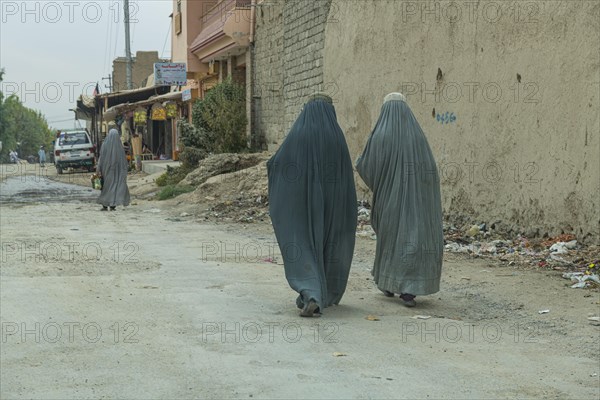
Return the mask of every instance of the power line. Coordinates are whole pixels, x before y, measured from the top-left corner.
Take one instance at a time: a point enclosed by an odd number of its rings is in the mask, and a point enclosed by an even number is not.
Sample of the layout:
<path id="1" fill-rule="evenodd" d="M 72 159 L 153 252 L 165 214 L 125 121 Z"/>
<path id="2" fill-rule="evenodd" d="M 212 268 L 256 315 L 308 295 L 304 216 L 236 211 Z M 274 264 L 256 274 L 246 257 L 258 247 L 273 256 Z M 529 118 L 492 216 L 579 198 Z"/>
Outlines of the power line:
<path id="1" fill-rule="evenodd" d="M 166 47 L 167 41 L 169 37 L 172 30 L 172 26 L 173 20 L 171 19 L 169 27 L 165 40 L 162 51 L 161 52 L 161 58 L 164 58 L 164 52 Z"/>
<path id="2" fill-rule="evenodd" d="M 62 122 L 66 122 L 74 120 L 74 117 L 70 118 L 61 120 L 47 121 L 47 124 L 53 124 Z"/>

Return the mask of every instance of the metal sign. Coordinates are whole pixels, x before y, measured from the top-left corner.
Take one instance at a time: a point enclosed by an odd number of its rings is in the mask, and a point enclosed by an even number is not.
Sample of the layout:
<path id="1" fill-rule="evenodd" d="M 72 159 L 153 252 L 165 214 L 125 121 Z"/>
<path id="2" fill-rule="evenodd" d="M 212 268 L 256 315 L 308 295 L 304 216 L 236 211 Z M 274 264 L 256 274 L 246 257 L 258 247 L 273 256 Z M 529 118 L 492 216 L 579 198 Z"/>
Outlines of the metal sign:
<path id="1" fill-rule="evenodd" d="M 188 101 L 192 99 L 191 89 L 187 89 L 182 91 L 182 101 Z"/>
<path id="2" fill-rule="evenodd" d="M 155 85 L 168 85 L 179 86 L 186 85 L 187 82 L 186 65 L 185 63 L 154 63 L 154 73 Z"/>

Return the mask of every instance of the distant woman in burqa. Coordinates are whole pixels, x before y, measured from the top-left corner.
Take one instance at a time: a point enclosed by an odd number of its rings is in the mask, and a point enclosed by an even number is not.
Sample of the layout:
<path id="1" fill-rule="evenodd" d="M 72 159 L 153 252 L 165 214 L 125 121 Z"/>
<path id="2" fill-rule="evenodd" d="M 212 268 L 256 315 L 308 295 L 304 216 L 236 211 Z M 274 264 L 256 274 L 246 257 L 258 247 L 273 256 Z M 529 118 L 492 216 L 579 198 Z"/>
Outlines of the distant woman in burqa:
<path id="1" fill-rule="evenodd" d="M 299 294 L 296 303 L 303 317 L 318 315 L 327 307 L 339 303 L 345 291 L 354 250 L 357 218 L 357 203 L 351 158 L 343 133 L 337 122 L 331 99 L 327 95 L 315 94 L 307 102 L 283 143 L 274 156 L 267 163 L 268 173 L 270 213 L 275 233 L 284 261 L 286 279 L 291 287 Z"/>
<path id="2" fill-rule="evenodd" d="M 416 305 L 415 299 L 416 295 L 428 295 L 439 291 L 443 252 L 443 238 L 442 215 L 439 177 L 433 155 L 425 135 L 402 94 L 393 92 L 385 98 L 379 119 L 356 166 L 361 177 L 373 193 L 371 216 L 372 226 L 377 235 L 376 253 L 373 271 L 374 280 L 378 287 L 388 298 L 398 294 L 406 306 L 412 307 Z"/>
<path id="3" fill-rule="evenodd" d="M 109 134 L 103 142 L 101 147 L 100 156 L 97 165 L 97 172 L 103 177 L 103 183 L 100 195 L 96 202 L 102 205 L 102 210 L 106 211 L 109 206 L 112 212 L 120 205 L 125 206 L 129 205 L 130 200 L 130 196 L 127 184 L 128 165 L 124 149 L 121 142 L 119 132 L 114 128 L 109 130 Z"/>

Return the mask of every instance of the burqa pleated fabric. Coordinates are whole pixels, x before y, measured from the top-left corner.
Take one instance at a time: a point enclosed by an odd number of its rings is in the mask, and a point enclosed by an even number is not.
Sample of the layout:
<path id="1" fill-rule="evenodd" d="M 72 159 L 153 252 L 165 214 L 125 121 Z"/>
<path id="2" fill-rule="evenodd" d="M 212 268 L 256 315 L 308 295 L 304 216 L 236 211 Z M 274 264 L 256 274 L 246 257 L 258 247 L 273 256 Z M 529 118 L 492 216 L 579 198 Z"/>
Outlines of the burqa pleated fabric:
<path id="1" fill-rule="evenodd" d="M 394 93 L 386 96 L 378 121 L 356 166 L 360 176 L 373 192 L 371 216 L 372 226 L 377 236 L 376 253 L 373 271 L 374 280 L 380 290 L 400 294 L 425 295 L 439 292 L 443 252 L 443 236 L 442 213 L 439 177 L 433 155 L 427 140 L 418 122 L 401 94 Z"/>
<path id="2" fill-rule="evenodd" d="M 345 291 L 354 251 L 357 216 L 357 203 L 352 164 L 343 132 L 337 122 L 335 110 L 328 97 L 314 96 L 305 106 L 278 151 L 267 163 L 269 191 L 270 214 L 276 237 L 283 257 L 286 278 L 291 288 L 298 292 L 297 304 L 299 308 L 314 301 L 320 309 L 339 303 Z"/>
<path id="3" fill-rule="evenodd" d="M 127 184 L 128 165 L 124 149 L 121 142 L 119 132 L 115 129 L 111 129 L 107 137 L 102 144 L 97 169 L 101 174 L 104 180 L 101 192 L 97 202 L 105 207 L 126 206 L 130 204 L 130 196 Z"/>

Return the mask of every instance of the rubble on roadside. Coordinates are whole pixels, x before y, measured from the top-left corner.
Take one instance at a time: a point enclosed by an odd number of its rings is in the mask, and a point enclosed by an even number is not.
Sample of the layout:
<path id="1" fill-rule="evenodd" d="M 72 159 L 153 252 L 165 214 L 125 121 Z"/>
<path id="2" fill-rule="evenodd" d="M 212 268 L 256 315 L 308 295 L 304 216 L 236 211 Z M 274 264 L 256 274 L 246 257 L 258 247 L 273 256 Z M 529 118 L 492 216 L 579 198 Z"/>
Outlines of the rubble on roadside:
<path id="1" fill-rule="evenodd" d="M 269 159 L 269 153 L 224 153 L 222 154 L 213 154 L 200 161 L 198 167 L 187 175 L 178 185 L 185 186 L 192 186 L 197 187 L 203 184 L 210 178 L 217 176 L 245 170 Z"/>
<path id="2" fill-rule="evenodd" d="M 600 246 L 596 245 L 587 246 L 578 242 L 573 234 L 562 234 L 552 238 L 528 238 L 522 235 L 512 238 L 505 233 L 497 232 L 493 223 L 488 229 L 487 224 L 467 224 L 460 229 L 449 223 L 444 223 L 444 252 L 461 254 L 476 258 L 492 258 L 508 265 L 516 265 L 565 271 L 578 271 L 562 275 L 566 278 L 574 280 L 573 288 L 592 287 L 600 287 L 600 280 L 598 276 L 600 271 Z M 370 224 L 370 205 L 360 202 L 358 208 L 358 216 L 357 237 L 376 240 L 376 236 Z"/>
<path id="3" fill-rule="evenodd" d="M 460 253 L 467 254 L 471 257 L 495 258 L 504 263 L 563 271 L 579 271 L 585 275 L 597 275 L 600 256 L 600 246 L 596 245 L 587 246 L 578 242 L 573 234 L 562 234 L 552 238 L 528 238 L 522 235 L 511 238 L 506 235 L 486 229 L 486 224 L 467 226 L 461 230 L 450 224 L 444 224 L 445 251 L 452 253 Z M 600 283 L 593 279 L 586 279 L 585 287 L 593 286 Z M 580 283 L 579 287 L 583 287 Z"/>
<path id="4" fill-rule="evenodd" d="M 543 238 L 529 238 L 521 234 L 515 235 L 513 231 L 500 231 L 498 227 L 499 223 L 466 223 L 459 227 L 446 221 L 444 225 L 444 252 L 461 254 L 475 258 L 494 258 L 502 264 L 555 270 L 566 272 L 578 272 L 582 275 L 569 275 L 569 279 L 582 279 L 572 282 L 576 285 L 590 287 L 600 286 L 600 282 L 592 276 L 598 276 L 600 269 L 600 246 L 581 244 L 573 234 L 565 234 Z M 196 191 L 179 196 L 181 201 L 199 205 L 201 209 L 194 213 L 196 218 L 206 221 L 214 221 L 248 223 L 269 223 L 268 202 L 267 153 L 255 154 L 225 154 L 209 156 L 197 170 L 188 175 L 182 184 L 193 184 L 197 186 Z M 367 201 L 359 201 L 357 205 L 358 216 L 356 237 L 375 241 L 377 237 L 371 225 L 371 207 Z M 583 278 L 584 274 L 593 278 Z"/>
<path id="5" fill-rule="evenodd" d="M 195 191 L 186 195 L 185 200 L 194 203 L 208 205 L 196 215 L 201 219 L 206 220 L 216 220 L 226 222 L 235 222 L 248 223 L 269 221 L 268 208 L 268 186 L 266 165 L 267 161 L 263 160 L 256 165 L 240 170 L 210 177 L 197 187 Z"/>

